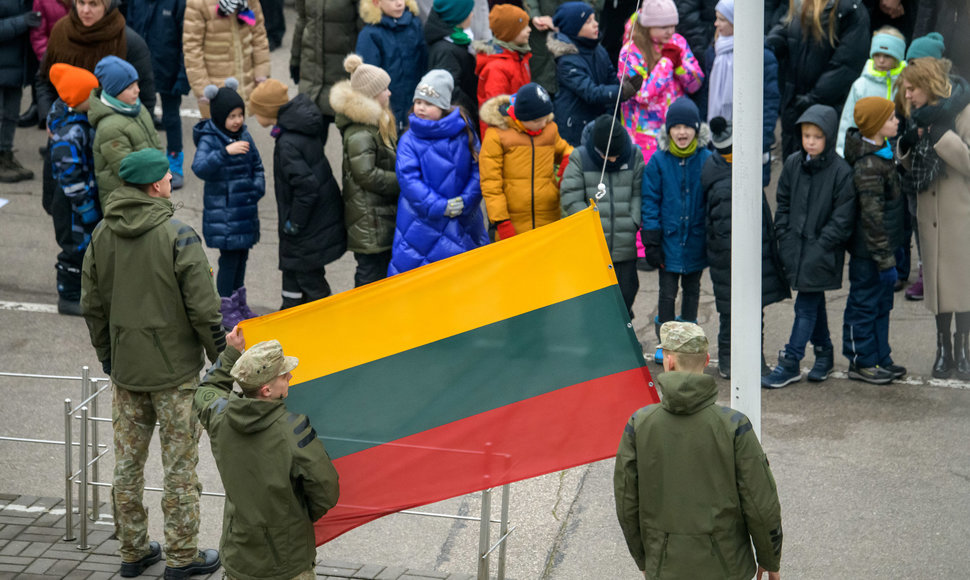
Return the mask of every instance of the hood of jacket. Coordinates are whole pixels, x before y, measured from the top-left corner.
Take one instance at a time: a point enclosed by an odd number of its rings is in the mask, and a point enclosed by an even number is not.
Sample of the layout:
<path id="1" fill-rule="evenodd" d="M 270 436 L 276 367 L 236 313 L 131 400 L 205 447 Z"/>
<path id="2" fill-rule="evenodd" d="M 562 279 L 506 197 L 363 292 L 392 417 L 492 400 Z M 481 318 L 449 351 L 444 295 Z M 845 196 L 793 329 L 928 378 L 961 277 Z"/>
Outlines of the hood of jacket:
<path id="1" fill-rule="evenodd" d="M 449 37 L 453 33 L 453 28 L 444 23 L 438 14 L 432 10 L 427 20 L 424 25 L 425 40 L 429 46 L 441 39 Z"/>
<path id="2" fill-rule="evenodd" d="M 172 204 L 168 199 L 151 197 L 141 190 L 128 186 L 122 186 L 111 193 L 104 208 L 104 221 L 107 227 L 118 236 L 126 238 L 135 238 L 164 223 L 171 218 L 174 212 Z"/>
<path id="3" fill-rule="evenodd" d="M 796 127 L 799 143 L 799 149 L 804 155 L 804 150 L 801 146 L 800 125 L 804 123 L 810 123 L 819 127 L 822 131 L 826 140 L 825 148 L 822 154 L 804 163 L 806 168 L 810 170 L 814 167 L 826 167 L 836 155 L 836 150 L 839 119 L 838 113 L 831 107 L 817 104 L 809 107 L 796 121 Z"/>
<path id="4" fill-rule="evenodd" d="M 97 125 L 104 119 L 118 112 L 101 101 L 101 88 L 96 88 L 92 93 L 88 100 L 89 104 L 89 110 L 87 114 L 89 122 L 93 127 L 97 128 Z"/>
<path id="5" fill-rule="evenodd" d="M 465 119 L 461 116 L 460 109 L 456 106 L 452 111 L 437 121 L 431 121 L 419 118 L 412 114 L 410 117 L 410 125 L 408 131 L 412 131 L 416 137 L 426 140 L 448 139 L 453 137 L 467 128 L 468 124 Z"/>
<path id="6" fill-rule="evenodd" d="M 226 417 L 229 424 L 235 431 L 242 433 L 255 433 L 263 431 L 269 427 L 283 414 L 287 412 L 285 405 L 279 400 L 264 400 L 245 397 L 231 397 L 226 412 Z"/>
<path id="7" fill-rule="evenodd" d="M 511 117 L 506 112 L 511 100 L 511 95 L 499 95 L 485 101 L 481 107 L 479 112 L 481 121 L 492 127 L 502 129 L 506 129 L 510 128 Z"/>
<path id="8" fill-rule="evenodd" d="M 233 140 L 225 133 L 217 128 L 211 118 L 196 124 L 193 128 L 193 142 L 197 147 L 201 138 L 206 135 L 212 135 L 217 137 L 227 145 Z M 245 123 L 240 130 L 240 134 L 246 133 L 247 129 Z"/>
<path id="9" fill-rule="evenodd" d="M 579 54 L 579 47 L 568 39 L 568 37 L 557 33 L 547 35 L 547 47 L 550 53 L 557 59 L 563 56 L 573 54 Z"/>
<path id="10" fill-rule="evenodd" d="M 857 128 L 850 128 L 846 134 L 844 150 L 844 158 L 850 165 L 854 165 L 857 161 L 866 155 L 871 154 L 882 149 L 885 145 L 877 145 L 864 140 Z"/>
<path id="11" fill-rule="evenodd" d="M 697 133 L 697 149 L 699 150 L 707 147 L 711 140 L 711 132 L 709 126 L 705 123 L 701 123 L 700 129 Z M 670 151 L 670 144 L 669 133 L 665 130 L 661 131 L 658 131 L 657 138 L 658 149 L 664 151 Z"/>
<path id="12" fill-rule="evenodd" d="M 345 117 L 346 121 L 338 117 L 337 122 L 338 130 L 350 124 L 361 124 L 379 126 L 383 109 L 377 101 L 353 89 L 349 80 L 343 80 L 332 86 L 330 93 L 330 105 L 336 113 Z"/>
<path id="13" fill-rule="evenodd" d="M 359 14 L 362 21 L 366 24 L 376 25 L 379 24 L 392 29 L 401 26 L 408 26 L 413 18 L 418 16 L 419 12 L 419 8 L 416 0 L 405 0 L 405 10 L 400 18 L 395 19 L 385 15 L 373 0 L 360 0 L 359 7 Z"/>
<path id="14" fill-rule="evenodd" d="M 319 136 L 324 130 L 324 120 L 318 107 L 307 97 L 306 93 L 302 93 L 279 109 L 277 123 L 283 131 L 305 134 L 311 136 Z"/>
<path id="15" fill-rule="evenodd" d="M 659 375 L 656 380 L 660 387 L 661 395 L 661 403 L 664 409 L 675 414 L 688 415 L 693 414 L 714 403 L 717 397 L 717 387 L 713 377 L 703 374 L 678 371 L 670 371 Z"/>

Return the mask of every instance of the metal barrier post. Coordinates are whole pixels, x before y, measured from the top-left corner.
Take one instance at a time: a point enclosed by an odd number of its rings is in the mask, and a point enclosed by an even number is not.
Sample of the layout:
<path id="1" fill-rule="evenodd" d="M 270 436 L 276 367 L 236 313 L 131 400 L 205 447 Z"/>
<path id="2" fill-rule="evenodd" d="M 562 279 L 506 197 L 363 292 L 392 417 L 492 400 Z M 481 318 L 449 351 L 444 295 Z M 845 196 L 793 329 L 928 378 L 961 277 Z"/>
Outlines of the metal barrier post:
<path id="1" fill-rule="evenodd" d="M 71 417 L 72 419 L 71 399 L 65 399 L 64 403 L 65 421 L 64 428 L 65 426 L 65 532 L 64 541 L 72 541 L 76 539 L 73 533 L 73 479 L 72 456 L 72 434 Z"/>
<path id="2" fill-rule="evenodd" d="M 91 547 L 87 544 L 87 498 L 88 476 L 88 431 L 88 410 L 87 406 L 82 406 L 81 411 L 80 446 L 80 471 L 81 475 L 80 484 L 80 503 L 79 507 L 80 511 L 80 544 L 76 545 L 78 550 L 87 550 Z"/>
<path id="3" fill-rule="evenodd" d="M 509 506 L 510 484 L 505 484 L 502 488 L 501 511 L 501 518 L 499 535 L 500 541 L 497 575 L 497 580 L 504 580 L 505 576 L 506 554 L 506 550 L 509 528 Z"/>
<path id="4" fill-rule="evenodd" d="M 486 489 L 482 493 L 479 553 L 477 580 L 488 580 L 489 576 L 489 561 L 491 505 L 491 489 Z"/>
<path id="5" fill-rule="evenodd" d="M 91 426 L 91 452 L 93 457 L 97 458 L 92 466 L 92 475 L 93 481 L 100 481 L 99 472 L 99 446 L 98 421 L 94 421 Z M 99 487 L 94 485 L 91 491 L 92 495 L 92 505 L 90 517 L 92 521 L 98 521 L 100 517 Z M 90 379 L 90 392 L 95 394 L 91 402 L 92 413 L 94 417 L 99 417 L 98 410 L 98 382 L 94 379 Z M 84 368 L 87 375 L 87 367 Z"/>

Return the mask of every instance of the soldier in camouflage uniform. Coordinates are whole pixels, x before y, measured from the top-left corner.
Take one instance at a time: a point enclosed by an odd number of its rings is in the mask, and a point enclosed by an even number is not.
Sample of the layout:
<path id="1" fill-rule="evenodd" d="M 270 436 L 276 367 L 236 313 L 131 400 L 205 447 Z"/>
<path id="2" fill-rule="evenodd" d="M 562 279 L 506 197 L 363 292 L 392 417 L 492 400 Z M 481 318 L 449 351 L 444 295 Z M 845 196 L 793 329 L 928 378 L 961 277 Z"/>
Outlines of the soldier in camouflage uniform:
<path id="1" fill-rule="evenodd" d="M 289 413 L 283 403 L 288 393 L 290 373 L 299 363 L 295 357 L 284 356 L 280 343 L 275 340 L 258 343 L 246 351 L 242 332 L 236 327 L 227 337 L 228 346 L 206 376 L 195 397 L 195 409 L 208 433 L 213 452 L 226 493 L 222 538 L 220 544 L 227 580 L 313 580 L 316 553 L 313 523 L 335 505 L 339 496 L 338 476 L 323 445 L 306 416 Z M 242 387 L 242 396 L 232 391 L 234 378 Z"/>
<path id="2" fill-rule="evenodd" d="M 632 556 L 646 579 L 716 578 L 735 580 L 761 579 L 767 570 L 769 580 L 780 580 L 782 537 L 780 504 L 768 461 L 747 417 L 738 411 L 715 404 L 718 391 L 713 377 L 702 373 L 709 362 L 708 341 L 701 328 L 693 323 L 670 321 L 660 329 L 665 373 L 656 378 L 662 397 L 661 402 L 636 411 L 624 429 L 615 463 L 614 484 L 617 516 Z M 751 546 L 753 542 L 757 557 L 757 567 Z"/>
<path id="3" fill-rule="evenodd" d="M 159 422 L 164 476 L 163 511 L 166 561 L 165 579 L 172 580 L 214 571 L 221 565 L 216 550 L 198 551 L 200 485 L 196 473 L 200 427 L 191 406 L 206 353 L 214 361 L 226 343 L 221 328 L 220 303 L 199 237 L 191 227 L 172 218 L 171 181 L 166 154 L 151 148 L 129 154 L 121 164 L 120 177 L 127 183 L 113 192 L 104 208 L 104 219 L 94 231 L 83 261 L 81 306 L 98 358 L 113 384 L 112 420 L 116 461 L 112 493 L 114 521 L 122 559 L 120 576 L 135 577 L 161 558 L 161 546 L 147 537 L 147 511 L 143 503 L 144 468 L 155 423 Z"/>

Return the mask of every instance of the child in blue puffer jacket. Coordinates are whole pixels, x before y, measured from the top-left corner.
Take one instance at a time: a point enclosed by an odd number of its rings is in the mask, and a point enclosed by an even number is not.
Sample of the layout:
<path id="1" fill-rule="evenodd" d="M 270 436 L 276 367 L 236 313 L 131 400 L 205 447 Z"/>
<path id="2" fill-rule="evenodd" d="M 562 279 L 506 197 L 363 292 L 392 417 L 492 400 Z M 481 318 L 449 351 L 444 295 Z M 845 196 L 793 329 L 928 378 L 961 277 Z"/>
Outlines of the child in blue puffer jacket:
<path id="1" fill-rule="evenodd" d="M 419 82 L 414 94 L 413 114 L 409 118 L 410 127 L 397 144 L 396 172 L 401 191 L 399 199 L 391 262 L 388 271 L 390 276 L 485 245 L 488 240 L 480 204 L 482 199 L 477 158 L 479 145 L 474 126 L 459 107 L 452 107 L 451 102 L 454 80 L 448 71 L 436 69 L 427 73 Z"/>
<path id="2" fill-rule="evenodd" d="M 220 250 L 216 283 L 222 302 L 223 323 L 229 330 L 242 320 L 256 316 L 247 305 L 244 278 L 249 249 L 259 241 L 260 235 L 257 204 L 265 193 L 265 177 L 262 163 L 254 142 L 244 123 L 244 103 L 237 91 L 238 81 L 230 76 L 221 89 L 209 84 L 203 93 L 210 101 L 211 118 L 200 122 L 192 129 L 196 152 L 192 165 L 193 172 L 204 181 L 203 235 L 208 246 Z"/>

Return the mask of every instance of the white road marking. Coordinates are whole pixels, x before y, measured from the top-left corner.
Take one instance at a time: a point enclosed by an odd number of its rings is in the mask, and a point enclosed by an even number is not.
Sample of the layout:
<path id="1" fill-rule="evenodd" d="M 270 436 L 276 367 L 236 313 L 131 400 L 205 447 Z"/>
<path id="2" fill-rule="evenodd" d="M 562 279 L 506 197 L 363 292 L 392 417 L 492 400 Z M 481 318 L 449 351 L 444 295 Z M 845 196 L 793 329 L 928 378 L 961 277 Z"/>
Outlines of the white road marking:
<path id="1" fill-rule="evenodd" d="M 34 312 L 51 313 L 56 314 L 58 311 L 56 305 L 34 303 L 18 302 L 0 301 L 0 310 L 8 310 L 26 312 Z"/>

